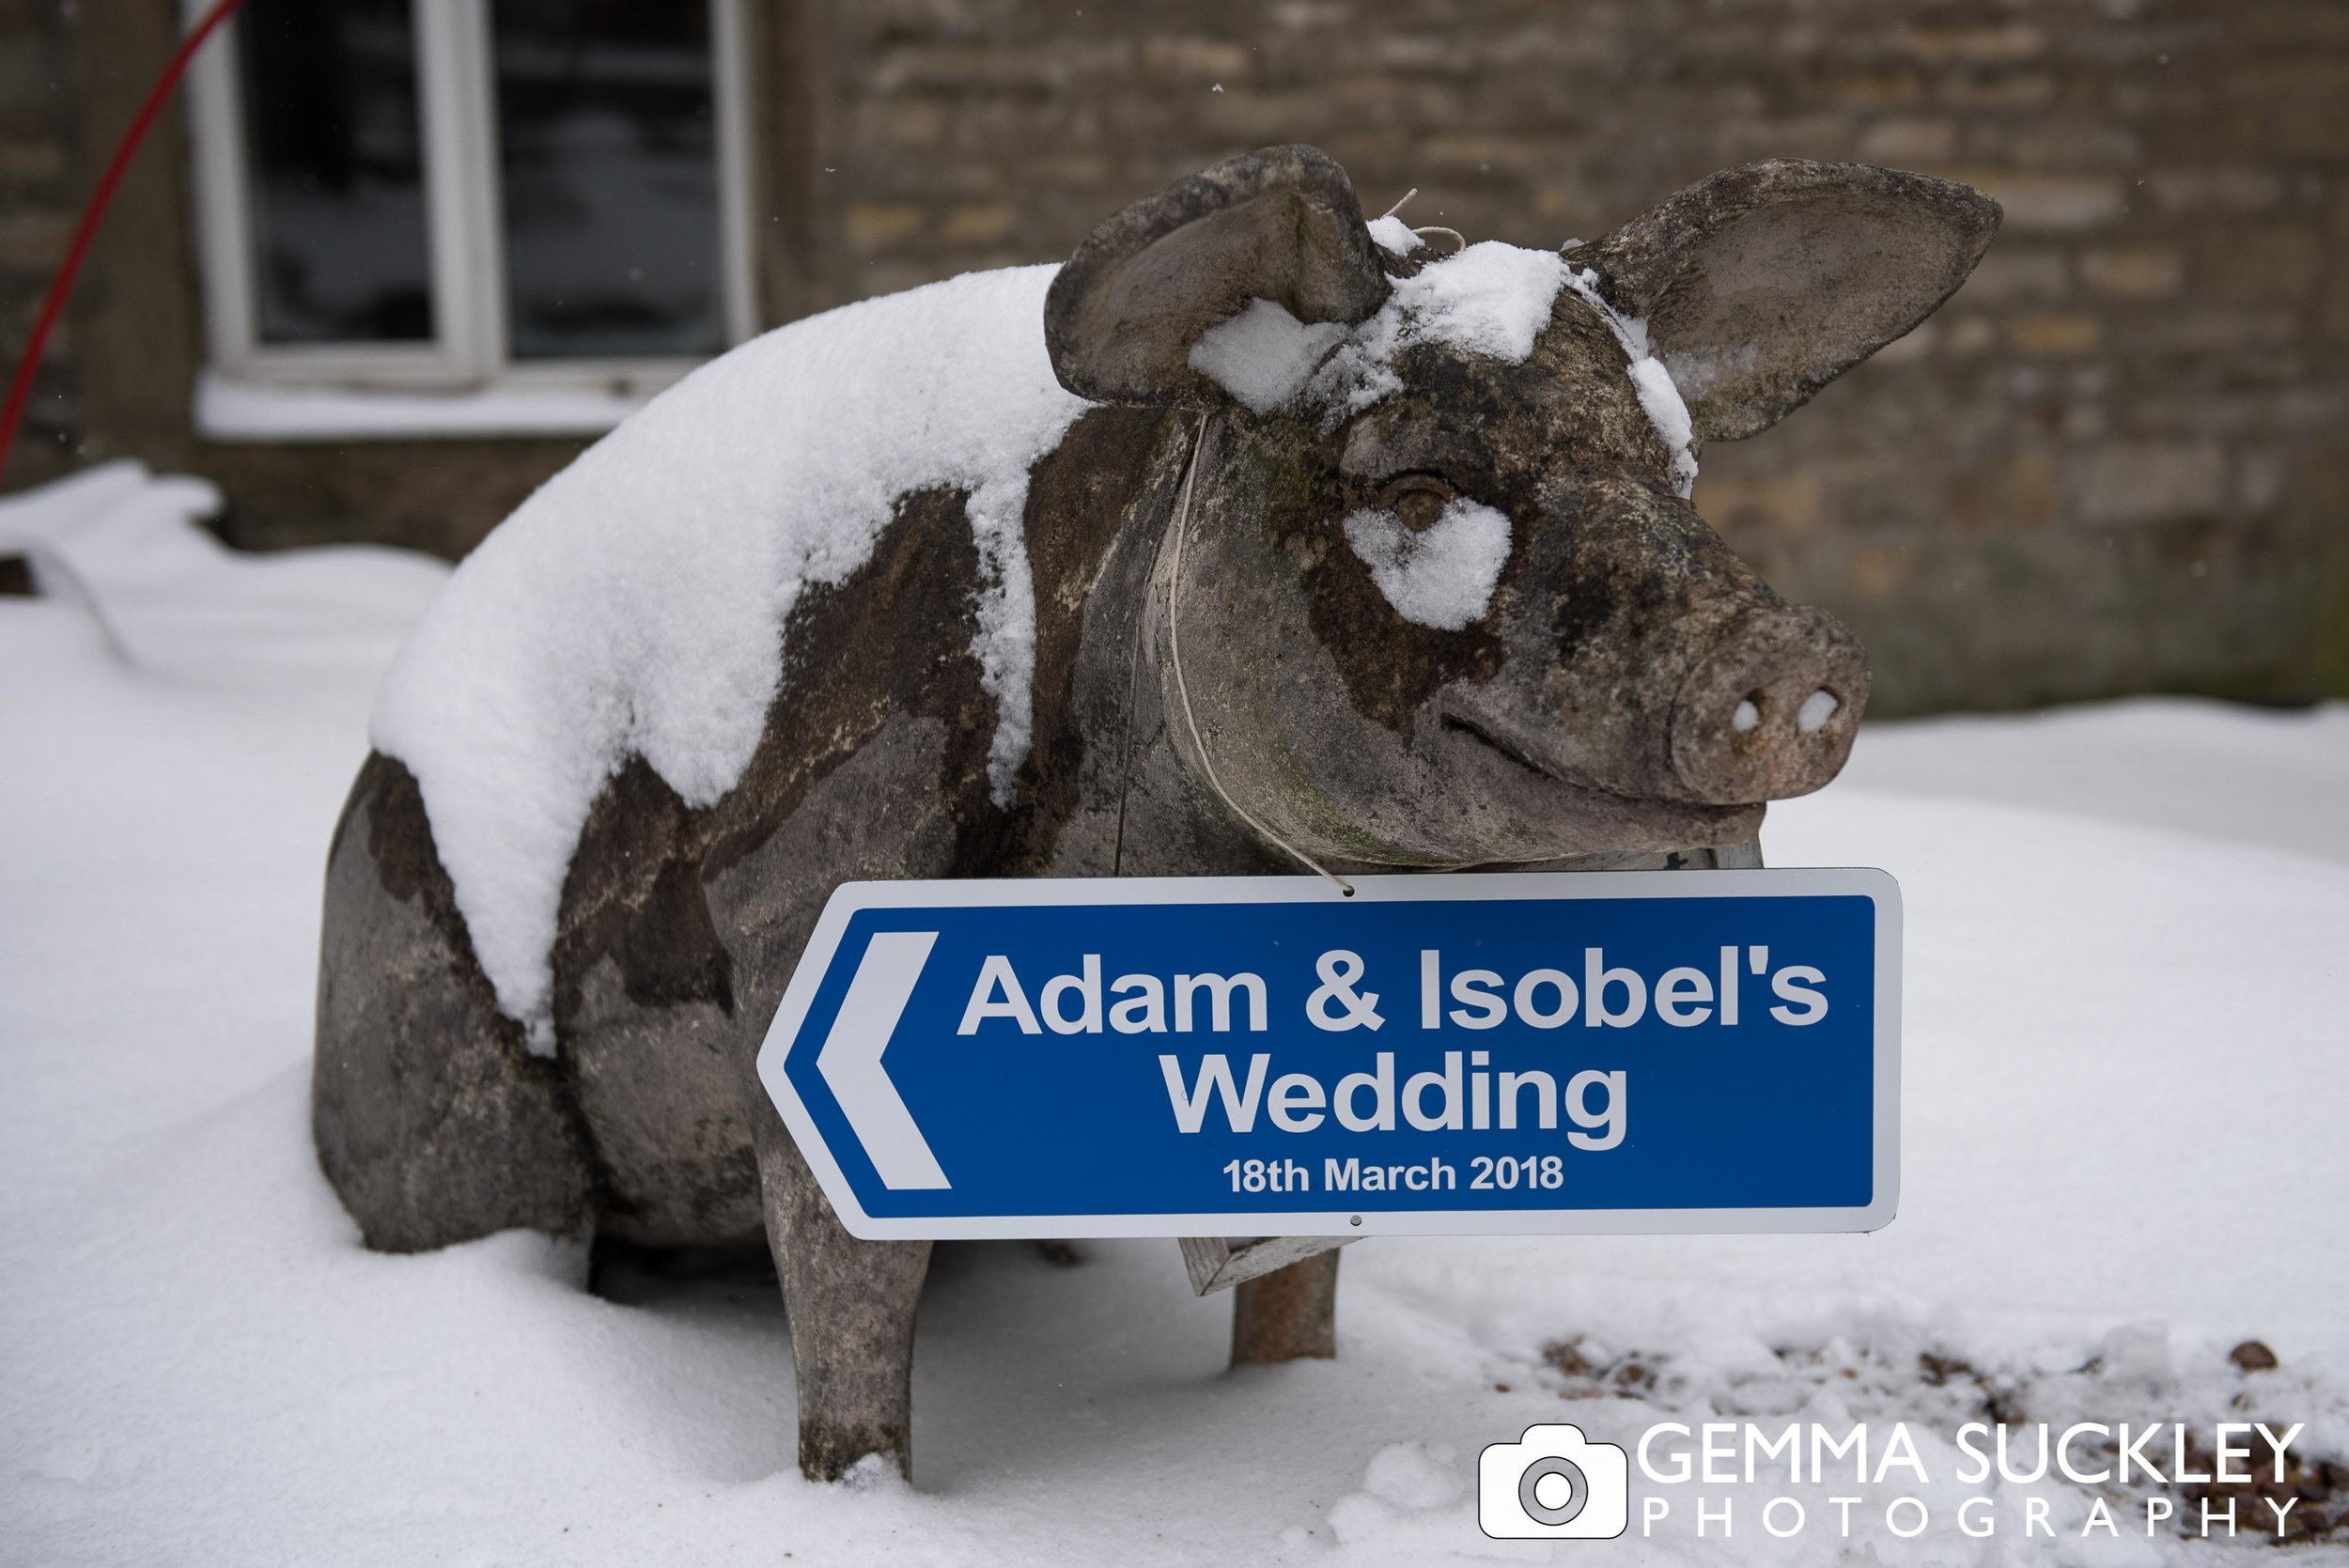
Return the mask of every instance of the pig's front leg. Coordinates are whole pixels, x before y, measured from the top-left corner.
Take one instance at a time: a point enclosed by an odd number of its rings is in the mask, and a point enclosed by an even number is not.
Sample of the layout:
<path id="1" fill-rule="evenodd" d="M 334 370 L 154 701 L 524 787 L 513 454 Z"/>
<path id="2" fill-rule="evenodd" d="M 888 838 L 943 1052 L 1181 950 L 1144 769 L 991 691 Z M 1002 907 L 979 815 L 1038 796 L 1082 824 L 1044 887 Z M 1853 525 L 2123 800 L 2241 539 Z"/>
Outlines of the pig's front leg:
<path id="1" fill-rule="evenodd" d="M 836 1481 L 863 1457 L 887 1455 L 904 1474 L 910 1476 L 910 1374 L 916 1306 L 931 1255 L 931 1242 L 862 1242 L 846 1232 L 772 1106 L 761 1094 L 754 1110 L 755 1144 L 768 1240 L 786 1302 L 797 1377 L 799 1467 L 810 1480 Z"/>
<path id="2" fill-rule="evenodd" d="M 1334 1323 L 1340 1250 L 1333 1248 L 1235 1286 L 1232 1364 L 1272 1363 L 1299 1358 L 1334 1358 L 1336 1352 Z"/>
<path id="3" fill-rule="evenodd" d="M 726 943 L 741 1027 L 742 1106 L 756 1158 L 761 1213 L 787 1309 L 798 1380 L 800 1465 L 811 1479 L 835 1479 L 867 1454 L 884 1454 L 910 1472 L 910 1375 L 916 1305 L 930 1256 L 930 1243 L 861 1243 L 842 1227 L 755 1073 L 759 1046 L 827 896 L 844 880 L 933 877 L 948 873 L 957 838 L 945 790 L 914 784 L 941 776 L 946 731 L 938 720 L 898 713 L 849 757 L 826 772 L 789 813 L 772 823 L 749 811 L 739 840 L 754 846 L 706 868 L 702 882 L 713 927 Z M 820 714 L 804 721 L 815 733 L 828 733 L 834 721 Z"/>

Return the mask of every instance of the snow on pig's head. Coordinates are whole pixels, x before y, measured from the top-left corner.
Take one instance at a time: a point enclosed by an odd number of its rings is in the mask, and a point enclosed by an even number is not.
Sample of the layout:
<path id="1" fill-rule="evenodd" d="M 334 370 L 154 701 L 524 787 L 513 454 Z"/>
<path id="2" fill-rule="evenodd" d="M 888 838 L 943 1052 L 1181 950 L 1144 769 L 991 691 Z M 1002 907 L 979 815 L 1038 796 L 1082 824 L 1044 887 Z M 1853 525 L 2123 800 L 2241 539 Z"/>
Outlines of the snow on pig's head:
<path id="1" fill-rule="evenodd" d="M 1231 159 L 1129 207 L 1089 237 L 1051 286 L 1044 326 L 1058 378 L 1091 399 L 1179 406 L 1193 470 L 1189 505 L 1159 547 L 1145 631 L 1173 708 L 1186 688 L 1200 743 L 1176 721 L 1176 745 L 1246 810 L 1309 852 L 1368 864 L 1455 864 L 1739 843 L 1753 836 L 1766 801 L 1821 788 L 1846 760 L 1868 686 L 1861 649 L 1831 615 L 1783 602 L 1708 529 L 1689 501 L 1701 442 L 1755 435 L 1931 312 L 1969 272 L 1998 225 L 1996 204 L 1959 183 L 1858 165 L 1777 160 L 1710 176 L 1604 240 L 1559 254 L 1488 242 L 1440 252 L 1392 217 L 1366 224 L 1344 170 L 1317 149 L 1288 147 Z"/>

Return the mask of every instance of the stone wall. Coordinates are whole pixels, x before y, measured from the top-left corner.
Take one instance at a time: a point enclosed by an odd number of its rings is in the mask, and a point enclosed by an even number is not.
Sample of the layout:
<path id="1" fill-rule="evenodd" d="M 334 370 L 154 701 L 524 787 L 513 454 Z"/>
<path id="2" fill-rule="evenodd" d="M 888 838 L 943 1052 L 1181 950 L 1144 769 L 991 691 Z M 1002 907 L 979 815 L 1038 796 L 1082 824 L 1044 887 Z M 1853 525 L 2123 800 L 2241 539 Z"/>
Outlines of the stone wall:
<path id="1" fill-rule="evenodd" d="M 54 0 L 0 0 L 0 376 L 10 376 L 39 313 L 52 273 L 66 253 L 76 214 L 75 106 L 66 20 Z M 73 445 L 83 416 L 70 326 L 57 333 L 36 385 L 9 476 L 11 488 L 73 467 Z"/>
<path id="2" fill-rule="evenodd" d="M 1829 604 L 1860 631 L 1879 666 L 1879 711 L 2010 706 L 2158 688 L 2286 699 L 2349 689 L 2349 8 L 2323 0 L 2119 0 L 1897 5 L 1881 0 L 1619 0 L 1579 4 L 1441 3 L 1034 7 L 1006 0 L 897 0 L 832 8 L 834 297 L 894 288 L 973 265 L 1057 256 L 1121 199 L 1235 149 L 1285 139 L 1316 142 L 1344 162 L 1373 213 L 1417 186 L 1408 217 L 1531 246 L 1600 234 L 1711 169 L 1773 155 L 1867 161 L 1968 179 L 2004 203 L 2006 227 L 1975 279 L 1931 322 L 1757 440 L 1707 451 L 1697 504 L 1786 593 Z"/>
<path id="3" fill-rule="evenodd" d="M 1057 258 L 1122 202 L 1226 153 L 1278 141 L 1314 141 L 1345 162 L 1373 212 L 1417 186 L 1408 217 L 1529 245 L 1597 235 L 1711 169 L 1774 154 L 1862 160 L 1964 178 L 2000 197 L 2008 223 L 1979 274 L 1937 318 L 1757 440 L 1708 450 L 1697 504 L 1785 592 L 1835 607 L 1867 640 L 1879 669 L 1879 712 L 2006 706 L 2153 689 L 2283 700 L 2349 691 L 2349 8 L 2333 0 L 1735 0 L 1037 5 L 1010 0 L 754 0 L 763 311 L 772 320 L 981 266 Z M 196 350 L 184 257 L 148 246 L 117 265 L 148 271 L 86 303 L 59 365 L 55 454 L 129 450 L 222 477 L 253 542 L 343 532 L 458 550 L 570 450 L 563 442 L 274 450 L 199 446 L 184 433 L 184 388 Z M 136 95 L 99 80 L 168 46 L 159 0 L 82 0 L 68 21 L 54 1 L 0 0 L 0 258 L 8 349 L 61 209 L 94 166 L 86 119 L 112 136 Z M 185 250 L 178 128 L 145 174 L 148 238 Z M 168 357 L 145 397 L 109 391 L 125 349 L 90 348 L 108 324 Z M 146 30 L 93 50 L 94 17 L 141 13 Z M 132 333 L 121 303 L 179 288 Z M 89 398 L 75 413 L 75 371 L 94 356 Z"/>

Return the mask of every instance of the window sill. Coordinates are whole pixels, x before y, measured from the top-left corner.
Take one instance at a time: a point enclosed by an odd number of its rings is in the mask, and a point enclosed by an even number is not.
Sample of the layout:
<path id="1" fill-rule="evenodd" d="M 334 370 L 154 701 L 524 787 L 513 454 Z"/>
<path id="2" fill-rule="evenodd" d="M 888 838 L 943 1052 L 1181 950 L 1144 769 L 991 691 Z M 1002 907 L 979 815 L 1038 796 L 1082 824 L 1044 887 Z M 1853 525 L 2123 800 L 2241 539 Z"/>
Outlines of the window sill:
<path id="1" fill-rule="evenodd" d="M 198 378 L 193 417 L 197 434 L 209 440 L 240 442 L 319 442 L 348 440 L 397 441 L 591 435 L 606 431 L 647 402 L 660 387 L 641 384 L 625 392 L 580 384 L 499 384 L 450 393 L 351 389 L 236 380 L 208 369 Z"/>

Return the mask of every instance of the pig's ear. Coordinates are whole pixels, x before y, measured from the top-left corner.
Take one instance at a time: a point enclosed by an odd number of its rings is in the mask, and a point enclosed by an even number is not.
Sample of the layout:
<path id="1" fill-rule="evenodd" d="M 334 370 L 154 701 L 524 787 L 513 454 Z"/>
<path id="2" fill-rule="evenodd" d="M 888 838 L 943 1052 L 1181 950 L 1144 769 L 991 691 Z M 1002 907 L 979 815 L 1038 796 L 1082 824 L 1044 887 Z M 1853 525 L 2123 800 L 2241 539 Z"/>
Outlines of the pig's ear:
<path id="1" fill-rule="evenodd" d="M 1702 436 L 1735 441 L 1768 428 L 1838 375 L 1916 326 L 1965 281 L 1998 228 L 2001 211 L 1991 198 L 1963 183 L 1864 165 L 1775 159 L 1707 177 L 1600 241 L 1568 248 L 1569 263 L 1597 271 L 1601 291 L 1622 313 L 1646 320 L 1651 349 L 1671 372 Z"/>
<path id="2" fill-rule="evenodd" d="M 1190 350 L 1204 334 L 1238 315 L 1254 300 L 1271 301 L 1301 323 L 1359 322 L 1378 310 L 1390 287 L 1350 183 L 1341 165 L 1315 147 L 1290 145 L 1227 159 L 1128 207 L 1083 241 L 1050 286 L 1045 307 L 1046 342 L 1059 380 L 1073 394 L 1097 400 L 1152 404 L 1209 401 L 1225 393 L 1190 363 Z"/>

